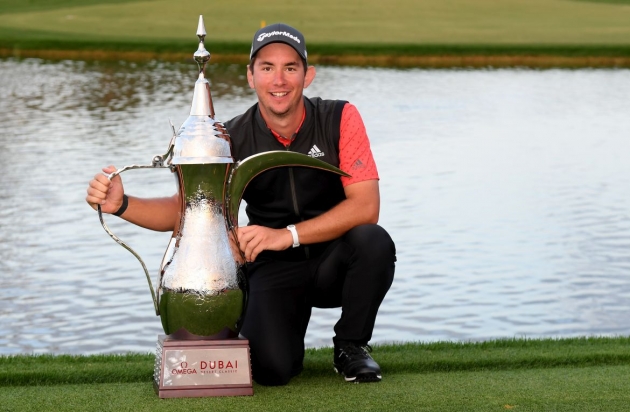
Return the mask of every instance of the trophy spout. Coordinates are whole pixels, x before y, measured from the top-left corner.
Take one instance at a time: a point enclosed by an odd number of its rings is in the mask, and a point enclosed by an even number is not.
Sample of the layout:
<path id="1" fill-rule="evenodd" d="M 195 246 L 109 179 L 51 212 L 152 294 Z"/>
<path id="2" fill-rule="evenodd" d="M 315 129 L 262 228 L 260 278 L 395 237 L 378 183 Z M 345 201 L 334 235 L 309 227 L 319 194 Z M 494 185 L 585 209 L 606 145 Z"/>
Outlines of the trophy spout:
<path id="1" fill-rule="evenodd" d="M 234 231 L 238 225 L 238 213 L 243 194 L 247 186 L 253 178 L 263 172 L 274 168 L 288 166 L 298 166 L 314 168 L 328 171 L 343 176 L 349 177 L 350 175 L 338 168 L 318 159 L 312 158 L 306 155 L 299 153 L 287 151 L 270 151 L 250 156 L 250 157 L 236 163 L 232 169 L 226 188 L 226 213 L 229 229 Z"/>

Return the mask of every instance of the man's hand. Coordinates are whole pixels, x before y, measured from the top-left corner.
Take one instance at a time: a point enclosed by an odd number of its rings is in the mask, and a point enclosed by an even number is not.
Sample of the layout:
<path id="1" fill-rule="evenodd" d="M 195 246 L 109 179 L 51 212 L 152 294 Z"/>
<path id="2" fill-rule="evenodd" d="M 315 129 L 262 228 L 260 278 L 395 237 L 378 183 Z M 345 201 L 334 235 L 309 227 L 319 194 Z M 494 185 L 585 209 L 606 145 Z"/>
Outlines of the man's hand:
<path id="1" fill-rule="evenodd" d="M 103 169 L 104 174 L 100 173 L 95 176 L 89 183 L 87 191 L 86 201 L 95 211 L 100 203 L 102 212 L 107 213 L 114 213 L 121 207 L 123 199 L 124 190 L 122 182 L 119 174 L 110 181 L 107 176 L 118 169 L 111 165 Z"/>
<path id="2" fill-rule="evenodd" d="M 378 220 L 380 207 L 380 200 L 378 180 L 368 180 L 349 185 L 344 188 L 346 198 L 330 210 L 314 218 L 297 223 L 296 227 L 299 236 L 300 244 L 305 245 L 323 242 L 338 238 L 354 227 L 364 224 L 376 224 Z M 293 239 L 290 231 L 285 228 L 277 229 L 272 229 L 260 226 L 253 225 L 238 228 L 237 232 L 240 248 L 248 262 L 254 261 L 260 252 L 267 250 L 279 251 L 287 249 L 293 245 Z"/>
<path id="3" fill-rule="evenodd" d="M 293 241 L 291 233 L 286 228 L 278 229 L 273 229 L 261 226 L 253 225 L 251 226 L 238 227 L 237 231 L 238 239 L 241 251 L 245 254 L 245 257 L 248 262 L 253 262 L 261 251 L 268 250 L 281 251 L 293 246 Z"/>

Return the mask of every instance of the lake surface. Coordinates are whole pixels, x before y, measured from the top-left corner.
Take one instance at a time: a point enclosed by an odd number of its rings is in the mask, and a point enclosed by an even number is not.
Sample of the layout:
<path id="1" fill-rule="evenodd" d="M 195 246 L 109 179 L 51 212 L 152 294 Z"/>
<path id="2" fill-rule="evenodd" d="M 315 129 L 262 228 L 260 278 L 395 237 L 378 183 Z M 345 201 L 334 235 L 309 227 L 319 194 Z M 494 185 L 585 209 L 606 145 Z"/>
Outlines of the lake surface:
<path id="1" fill-rule="evenodd" d="M 367 126 L 381 178 L 381 223 L 392 235 L 399 251 L 395 281 L 381 308 L 372 343 L 399 341 L 464 341 L 508 337 L 547 337 L 630 334 L 630 70 L 411 70 L 321 67 L 306 95 L 346 99 L 357 105 Z M 104 165 L 149 164 L 154 154 L 163 154 L 170 139 L 169 117 L 178 128 L 188 115 L 196 69 L 195 63 L 98 63 L 0 59 L 0 173 L 0 354 L 151 352 L 161 329 L 141 267 L 134 257 L 110 239 L 84 200 L 87 183 Z M 218 119 L 225 121 L 247 109 L 256 99 L 245 80 L 245 68 L 237 65 L 211 65 L 208 71 Z M 171 234 L 145 231 L 109 215 L 106 220 L 113 231 L 141 254 L 154 277 Z M 175 181 L 167 170 L 146 170 L 123 173 L 127 192 L 146 197 L 174 194 Z M 315 310 L 306 339 L 309 346 L 331 346 L 332 326 L 340 313 L 336 310 Z"/>

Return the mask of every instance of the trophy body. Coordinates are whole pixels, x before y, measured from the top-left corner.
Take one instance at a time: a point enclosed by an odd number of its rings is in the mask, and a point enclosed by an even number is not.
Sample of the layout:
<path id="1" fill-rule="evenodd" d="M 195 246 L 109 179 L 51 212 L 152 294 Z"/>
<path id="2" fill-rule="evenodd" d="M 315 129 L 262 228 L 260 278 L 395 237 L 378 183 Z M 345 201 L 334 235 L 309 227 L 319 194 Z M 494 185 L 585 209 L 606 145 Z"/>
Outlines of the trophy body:
<path id="1" fill-rule="evenodd" d="M 181 164 L 176 167 L 182 207 L 179 227 L 174 232 L 164 258 L 159 289 L 159 311 L 164 331 L 169 335 L 196 338 L 235 338 L 240 328 L 240 319 L 246 304 L 245 278 L 230 245 L 230 235 L 224 214 L 224 183 L 231 163 L 211 164 Z"/>
<path id="2" fill-rule="evenodd" d="M 249 348 L 247 340 L 238 337 L 247 297 L 246 279 L 230 244 L 230 233 L 224 214 L 224 186 L 231 163 L 208 163 L 204 164 L 178 164 L 175 169 L 178 179 L 182 207 L 179 227 L 174 232 L 164 257 L 158 293 L 158 309 L 165 335 L 158 336 L 154 373 L 154 388 L 160 398 L 180 397 L 253 395 Z M 172 161 L 178 162 L 177 151 Z M 180 130 L 180 137 L 186 132 Z"/>

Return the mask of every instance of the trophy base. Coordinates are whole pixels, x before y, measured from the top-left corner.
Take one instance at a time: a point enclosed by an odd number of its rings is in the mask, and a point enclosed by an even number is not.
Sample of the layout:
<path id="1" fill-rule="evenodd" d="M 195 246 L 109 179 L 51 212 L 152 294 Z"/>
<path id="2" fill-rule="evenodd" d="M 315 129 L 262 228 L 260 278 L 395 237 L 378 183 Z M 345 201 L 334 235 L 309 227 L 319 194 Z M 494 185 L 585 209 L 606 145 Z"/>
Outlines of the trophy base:
<path id="1" fill-rule="evenodd" d="M 218 340 L 179 340 L 170 336 L 160 335 L 158 338 L 155 361 L 153 386 L 159 398 L 196 397 L 231 396 L 251 396 L 253 393 L 249 343 L 247 339 L 241 338 Z"/>

